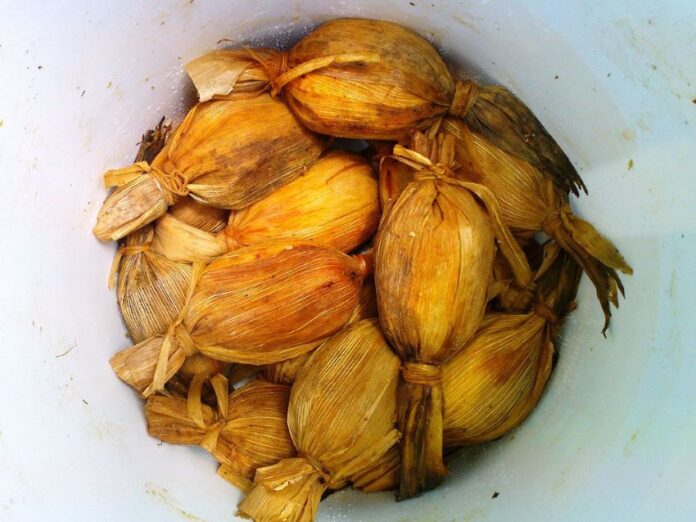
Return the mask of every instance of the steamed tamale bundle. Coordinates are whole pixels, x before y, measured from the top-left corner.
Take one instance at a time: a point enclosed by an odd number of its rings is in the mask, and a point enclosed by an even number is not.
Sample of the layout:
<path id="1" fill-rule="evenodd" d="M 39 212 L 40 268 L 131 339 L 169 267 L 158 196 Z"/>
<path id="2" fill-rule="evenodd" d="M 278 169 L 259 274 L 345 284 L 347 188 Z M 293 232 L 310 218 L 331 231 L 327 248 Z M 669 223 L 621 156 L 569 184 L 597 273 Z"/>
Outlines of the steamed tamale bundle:
<path id="1" fill-rule="evenodd" d="M 610 303 L 618 307 L 618 295 L 624 289 L 616 270 L 630 275 L 633 271 L 614 245 L 597 231 L 591 224 L 575 215 L 570 208 L 566 193 L 559 191 L 555 185 L 534 166 L 498 148 L 491 142 L 473 132 L 465 125 L 453 119 L 446 119 L 443 126 L 444 132 L 457 138 L 457 160 L 466 167 L 459 170 L 469 179 L 486 186 L 494 192 L 499 203 L 503 220 L 511 229 L 524 233 L 544 232 L 552 238 L 582 266 L 595 286 L 597 295 L 605 315 L 604 332 L 608 328 L 611 315 Z"/>
<path id="2" fill-rule="evenodd" d="M 453 447 L 484 442 L 498 438 L 520 424 L 538 403 L 551 371 L 554 353 L 554 338 L 563 319 L 571 310 L 581 272 L 576 262 L 566 254 L 562 254 L 539 282 L 539 299 L 533 306 L 531 312 L 522 314 L 491 313 L 484 318 L 476 334 L 466 347 L 444 365 L 442 373 L 442 386 L 445 399 L 444 414 L 444 446 Z"/>
<path id="3" fill-rule="evenodd" d="M 257 201 L 301 174 L 308 165 L 318 158 L 324 147 L 324 140 L 310 132 L 297 121 L 284 104 L 265 94 L 253 98 L 238 100 L 217 100 L 199 104 L 193 107 L 162 150 L 151 163 L 139 162 L 129 167 L 107 172 L 105 178 L 106 185 L 118 187 L 105 201 L 98 215 L 94 233 L 100 240 L 116 240 L 158 218 L 181 197 L 188 195 L 205 204 L 222 208 L 239 209 Z"/>
<path id="4" fill-rule="evenodd" d="M 254 380 L 227 396 L 226 381 L 218 375 L 212 379 L 217 396 L 217 407 L 213 408 L 200 402 L 200 381 L 195 382 L 187 399 L 157 394 L 147 400 L 145 411 L 149 435 L 172 444 L 199 445 L 211 453 L 222 466 L 221 475 L 242 489 L 249 487 L 257 468 L 274 464 L 280 460 L 294 457 L 296 452 L 287 429 L 286 419 L 290 390 L 288 386 Z"/>
<path id="5" fill-rule="evenodd" d="M 351 318 L 360 299 L 362 283 L 370 268 L 370 261 L 364 256 L 349 256 L 333 249 L 308 244 L 271 243 L 264 245 L 243 248 L 216 259 L 194 276 L 189 299 L 177 322 L 171 325 L 166 335 L 148 339 L 115 355 L 110 362 L 118 376 L 143 394 L 148 395 L 160 389 L 182 364 L 186 357 L 198 352 L 222 361 L 256 364 L 268 364 L 296 357 L 313 349 L 328 336 L 343 327 Z"/>
<path id="6" fill-rule="evenodd" d="M 401 443 L 401 477 L 398 497 L 407 498 L 437 486 L 445 477 L 446 470 L 442 462 L 442 419 L 443 409 L 439 366 L 464 347 L 478 327 L 486 307 L 489 276 L 492 268 L 496 237 L 520 280 L 526 284 L 532 277 L 520 248 L 500 220 L 495 202 L 486 189 L 473 184 L 459 183 L 444 175 L 453 162 L 453 139 L 443 139 L 438 142 L 423 142 L 430 150 L 422 150 L 440 164 L 419 153 L 395 147 L 418 171 L 382 224 L 376 244 L 375 279 L 380 320 L 386 336 L 404 363 L 399 393 L 399 428 L 403 436 Z"/>
<path id="7" fill-rule="evenodd" d="M 376 466 L 384 467 L 384 456 L 397 443 L 399 435 L 394 425 L 399 362 L 385 340 L 375 319 L 358 322 L 335 336 L 314 352 L 300 372 L 292 389 L 288 411 L 288 429 L 299 454 L 298 458 L 282 460 L 278 464 L 257 470 L 253 486 L 239 507 L 241 513 L 258 521 L 308 521 L 313 519 L 324 491 L 344 488 L 356 477 L 362 477 Z"/>
<path id="8" fill-rule="evenodd" d="M 377 229 L 380 212 L 375 175 L 367 161 L 355 154 L 344 151 L 332 151 L 311 165 L 306 172 L 291 182 L 244 209 L 231 212 L 227 226 L 216 234 L 185 223 L 170 212 L 158 220 L 155 228 L 154 249 L 174 261 L 189 262 L 200 261 L 207 262 L 237 248 L 274 240 L 307 241 L 335 248 L 344 252 L 351 252 L 371 237 Z"/>

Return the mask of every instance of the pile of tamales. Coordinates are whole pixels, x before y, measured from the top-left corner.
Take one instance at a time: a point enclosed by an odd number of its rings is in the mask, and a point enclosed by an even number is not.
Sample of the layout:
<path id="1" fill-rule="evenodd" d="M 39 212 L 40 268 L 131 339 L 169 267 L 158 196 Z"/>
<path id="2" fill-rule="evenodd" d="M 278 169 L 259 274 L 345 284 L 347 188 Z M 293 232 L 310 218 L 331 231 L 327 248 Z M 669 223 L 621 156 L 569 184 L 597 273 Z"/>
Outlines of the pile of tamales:
<path id="1" fill-rule="evenodd" d="M 342 18 L 323 24 L 287 50 L 260 48 L 219 49 L 197 58 L 185 66 L 200 98 L 174 130 L 163 122 L 144 135 L 134 163 L 105 173 L 105 185 L 114 189 L 101 207 L 93 233 L 101 240 L 119 241 L 110 277 L 132 344 L 115 353 L 110 362 L 115 374 L 144 398 L 148 433 L 167 443 L 203 446 L 219 463 L 219 475 L 245 492 L 237 513 L 258 521 L 312 521 L 326 492 L 352 487 L 365 492 L 394 490 L 399 501 L 438 487 L 448 475 L 445 458 L 459 448 L 498 439 L 525 421 L 541 398 L 558 355 L 553 346 L 564 320 L 576 308 L 575 295 L 583 271 L 594 286 L 605 320 L 596 328 L 605 334 L 623 288 L 618 272 L 631 274 L 631 268 L 610 241 L 572 211 L 571 199 L 587 189 L 569 159 L 529 109 L 504 86 L 481 84 L 454 74 L 430 43 L 411 30 L 389 22 Z"/>

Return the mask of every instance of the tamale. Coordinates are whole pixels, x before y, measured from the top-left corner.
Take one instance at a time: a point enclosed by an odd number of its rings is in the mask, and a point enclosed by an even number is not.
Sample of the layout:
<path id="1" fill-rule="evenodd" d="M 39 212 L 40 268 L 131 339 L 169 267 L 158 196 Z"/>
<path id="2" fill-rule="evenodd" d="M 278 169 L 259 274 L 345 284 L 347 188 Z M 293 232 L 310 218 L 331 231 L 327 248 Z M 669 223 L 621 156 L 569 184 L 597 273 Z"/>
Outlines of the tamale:
<path id="1" fill-rule="evenodd" d="M 295 457 L 296 452 L 287 429 L 286 419 L 290 390 L 288 386 L 257 381 L 252 381 L 224 398 L 220 393 L 227 393 L 226 385 L 221 388 L 221 382 L 213 383 L 219 398 L 217 411 L 200 401 L 200 389 L 195 389 L 188 399 L 157 394 L 150 397 L 146 404 L 145 411 L 149 435 L 172 444 L 200 445 L 212 454 L 224 467 L 223 477 L 244 490 L 250 485 L 257 468 L 274 464 L 283 459 Z M 212 380 L 220 379 L 219 375 Z"/>
<path id="2" fill-rule="evenodd" d="M 264 379 L 270 382 L 275 382 L 285 384 L 292 384 L 296 379 L 297 375 L 302 367 L 310 357 L 311 351 L 298 357 L 277 363 L 263 366 L 259 371 L 259 375 Z M 368 278 L 364 282 L 361 292 L 359 301 L 352 315 L 347 324 L 350 325 L 361 320 L 377 317 L 377 307 L 374 283 L 373 278 Z"/>
<path id="3" fill-rule="evenodd" d="M 238 100 L 218 100 L 200 103 L 192 108 L 164 148 L 151 163 L 139 162 L 131 166 L 107 172 L 105 176 L 105 185 L 118 187 L 105 201 L 98 215 L 94 233 L 100 240 L 116 240 L 160 217 L 181 197 L 187 195 L 204 204 L 222 208 L 239 209 L 248 206 L 300 175 L 308 165 L 318 158 L 327 142 L 303 127 L 282 102 L 274 100 L 269 95 L 263 94 L 253 98 Z"/>
<path id="4" fill-rule="evenodd" d="M 585 187 L 568 158 L 531 111 L 507 89 L 501 86 L 482 86 L 471 80 L 456 80 L 432 45 L 413 31 L 391 22 L 363 19 L 335 19 L 322 25 L 305 36 L 288 52 L 274 52 L 268 49 L 216 51 L 195 61 L 205 63 L 205 74 L 198 74 L 199 67 L 189 67 L 192 78 L 202 99 L 247 88 L 250 83 L 258 90 L 262 72 L 250 64 L 253 56 L 265 69 L 274 93 L 280 91 L 291 109 L 306 126 L 319 133 L 352 139 L 399 139 L 412 129 L 426 127 L 447 113 L 462 118 L 474 129 L 506 151 L 528 161 L 548 174 L 559 187 L 578 193 Z"/>
<path id="5" fill-rule="evenodd" d="M 380 321 L 386 336 L 404 363 L 399 391 L 399 429 L 403 436 L 401 443 L 401 478 L 397 498 L 409 498 L 438 485 L 447 474 L 442 459 L 442 397 L 439 366 L 461 349 L 476 331 L 485 311 L 489 278 L 491 274 L 496 238 L 521 284 L 527 285 L 533 277 L 524 255 L 506 227 L 501 223 L 495 200 L 488 190 L 480 186 L 455 181 L 448 172 L 453 165 L 454 139 L 450 136 L 438 141 L 425 140 L 423 150 L 432 160 L 418 152 L 395 146 L 395 154 L 406 159 L 417 170 L 414 180 L 405 189 L 381 226 L 376 245 L 375 280 Z"/>
<path id="6" fill-rule="evenodd" d="M 529 415 L 540 399 L 551 372 L 554 353 L 553 341 L 561 322 L 574 306 L 574 300 L 581 271 L 576 262 L 568 255 L 562 254 L 540 283 L 539 293 L 545 295 L 534 306 L 532 312 L 523 314 L 491 313 L 485 317 L 479 330 L 467 346 L 443 366 L 442 383 L 445 400 L 444 412 L 444 443 L 447 448 L 490 441 L 500 437 L 517 426 Z"/>
<path id="7" fill-rule="evenodd" d="M 243 248 L 219 258 L 200 270 L 200 275 L 194 275 L 189 300 L 176 322 L 170 326 L 166 335 L 151 339 L 115 354 L 111 363 L 118 376 L 146 396 L 162 388 L 183 363 L 184 358 L 198 352 L 218 360 L 251 364 L 268 364 L 299 356 L 314 348 L 329 335 L 339 330 L 350 320 L 359 300 L 363 280 L 370 269 L 370 261 L 363 255 L 351 257 L 335 250 L 315 245 L 279 242 Z"/>
<path id="8" fill-rule="evenodd" d="M 443 126 L 444 133 L 455 136 L 457 143 L 457 159 L 465 167 L 457 171 L 468 179 L 486 186 L 494 192 L 499 203 L 503 220 L 513 231 L 530 232 L 542 231 L 552 238 L 580 264 L 594 284 L 605 318 L 603 333 L 607 331 L 611 316 L 610 304 L 618 305 L 618 294 L 625 291 L 616 270 L 632 275 L 632 270 L 614 245 L 604 237 L 588 222 L 578 217 L 572 212 L 566 194 L 562 193 L 540 171 L 530 164 L 497 148 L 494 144 L 473 132 L 465 125 L 453 119 L 445 119 Z"/>
<path id="9" fill-rule="evenodd" d="M 307 241 L 332 247 L 344 252 L 351 252 L 373 235 L 378 225 L 380 212 L 375 175 L 369 163 L 358 155 L 344 151 L 333 151 L 313 163 L 303 175 L 246 208 L 231 213 L 227 227 L 220 234 L 209 233 L 183 223 L 168 214 L 158 220 L 155 230 L 154 249 L 173 261 L 209 261 L 237 248 L 273 240 Z"/>
<path id="10" fill-rule="evenodd" d="M 302 368 L 292 389 L 288 411 L 288 429 L 300 456 L 257 470 L 253 486 L 239 507 L 240 514 L 252 518 L 258 522 L 282 520 L 289 522 L 313 520 L 323 492 L 347 486 L 354 477 L 363 477 L 366 472 L 383 463 L 384 456 L 398 442 L 399 432 L 394 428 L 399 361 L 390 349 L 380 330 L 376 319 L 361 321 L 342 331 L 313 353 L 306 365 Z"/>

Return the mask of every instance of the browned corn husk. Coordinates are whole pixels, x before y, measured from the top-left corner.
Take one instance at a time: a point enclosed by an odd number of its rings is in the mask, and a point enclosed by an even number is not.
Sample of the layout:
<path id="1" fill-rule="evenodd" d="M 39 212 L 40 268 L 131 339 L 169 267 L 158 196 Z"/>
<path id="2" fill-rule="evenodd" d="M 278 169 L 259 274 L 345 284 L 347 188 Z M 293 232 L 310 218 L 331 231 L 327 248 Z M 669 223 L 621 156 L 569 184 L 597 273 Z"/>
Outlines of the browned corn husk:
<path id="1" fill-rule="evenodd" d="M 566 196 L 558 191 L 546 176 L 530 164 L 506 153 L 487 140 L 469 130 L 467 126 L 454 120 L 445 119 L 443 131 L 457 137 L 457 160 L 467 166 L 459 172 L 466 173 L 469 179 L 486 186 L 496 194 L 504 221 L 512 229 L 531 232 L 543 231 L 556 241 L 564 250 L 571 254 L 587 273 L 594 285 L 605 316 L 603 334 L 608 328 L 611 316 L 610 304 L 618 305 L 618 294 L 625 291 L 616 270 L 632 275 L 632 270 L 613 244 L 605 238 L 590 224 L 574 215 L 568 203 Z"/>
<path id="2" fill-rule="evenodd" d="M 400 472 L 400 459 L 398 446 L 394 446 L 372 467 L 364 472 L 357 475 L 352 478 L 352 487 L 366 493 L 372 493 L 391 490 L 398 488 Z"/>
<path id="3" fill-rule="evenodd" d="M 422 152 L 408 151 L 397 145 L 394 152 L 405 158 L 417 172 L 383 222 L 376 244 L 375 276 L 380 320 L 386 335 L 404 363 L 399 395 L 399 429 L 404 436 L 401 443 L 401 479 L 397 498 L 408 498 L 435 487 L 443 480 L 447 472 L 442 461 L 442 396 L 439 365 L 459 351 L 477 330 L 486 306 L 488 286 L 497 238 L 521 284 L 531 282 L 531 273 L 521 250 L 508 230 L 501 224 L 494 198 L 486 189 L 474 184 L 459 183 L 446 174 L 452 164 L 454 140 L 449 137 L 440 141 L 414 140 Z M 489 212 L 481 206 L 477 200 L 482 200 Z M 427 156 L 440 163 L 435 165 Z"/>
<path id="4" fill-rule="evenodd" d="M 168 209 L 168 214 L 189 225 L 209 233 L 217 233 L 226 227 L 229 216 L 229 211 L 214 207 L 203 205 L 188 197 L 180 200 Z"/>
<path id="5" fill-rule="evenodd" d="M 313 349 L 329 335 L 339 330 L 349 321 L 359 301 L 362 283 L 370 268 L 370 262 L 365 255 L 352 257 L 330 248 L 306 244 L 270 243 L 265 245 L 243 248 L 217 259 L 204 268 L 196 264 L 201 273 L 192 277 L 191 298 L 180 315 L 164 336 L 147 341 L 118 353 L 110 362 L 118 376 L 147 396 L 161 389 L 183 363 L 184 358 L 198 352 L 219 360 L 257 365 L 273 363 L 299 356 Z"/>
<path id="6" fill-rule="evenodd" d="M 326 141 L 305 129 L 282 103 L 263 94 L 253 98 L 241 100 L 220 100 L 201 103 L 192 108 L 165 147 L 151 163 L 139 162 L 131 166 L 107 172 L 105 176 L 105 185 L 119 187 L 105 201 L 99 213 L 94 233 L 100 240 L 116 240 L 158 218 L 181 197 L 189 195 L 201 203 L 222 208 L 239 209 L 254 203 L 301 174 L 306 167 L 320 156 Z"/>
<path id="7" fill-rule="evenodd" d="M 288 522 L 313 520 L 323 491 L 339 489 L 349 484 L 353 477 L 360 477 L 380 463 L 386 453 L 398 442 L 399 434 L 394 428 L 399 361 L 390 349 L 380 330 L 376 319 L 361 321 L 342 331 L 313 353 L 293 386 L 288 411 L 288 427 L 300 457 L 281 461 L 275 465 L 257 470 L 253 487 L 239 506 L 240 513 L 257 521 L 284 520 Z"/>
<path id="8" fill-rule="evenodd" d="M 298 373 L 309 358 L 311 351 L 298 357 L 277 363 L 261 367 L 259 373 L 262 378 L 271 382 L 275 382 L 285 384 L 290 384 L 294 383 Z M 372 277 L 365 280 L 361 290 L 360 299 L 347 325 L 353 324 L 361 320 L 377 317 L 377 307 L 374 283 Z"/>
<path id="9" fill-rule="evenodd" d="M 369 163 L 358 155 L 344 151 L 333 151 L 316 161 L 304 174 L 261 200 L 242 210 L 232 212 L 228 224 L 223 233 L 217 235 L 205 232 L 165 215 L 157 222 L 153 247 L 170 259 L 178 261 L 209 261 L 237 248 L 274 240 L 307 241 L 335 248 L 344 252 L 351 252 L 373 235 L 377 228 L 380 212 L 375 175 Z"/>
<path id="10" fill-rule="evenodd" d="M 442 379 L 445 399 L 444 432 L 444 443 L 447 448 L 490 441 L 500 437 L 517 426 L 529 415 L 540 399 L 551 372 L 554 352 L 553 340 L 562 320 L 572 308 L 581 270 L 572 258 L 562 254 L 548 273 L 540 280 L 539 293 L 546 296 L 534 305 L 533 312 L 522 314 L 509 314 L 493 313 L 486 316 L 479 330 L 467 346 L 444 365 Z"/>
<path id="11" fill-rule="evenodd" d="M 228 396 L 218 397 L 218 411 L 200 402 L 199 390 L 194 392 L 186 399 L 155 394 L 148 399 L 145 410 L 149 435 L 173 444 L 200 445 L 210 452 L 224 467 L 224 478 L 243 488 L 251 484 L 257 468 L 273 464 L 282 459 L 293 457 L 296 453 L 287 429 L 286 418 L 290 390 L 288 386 L 257 381 L 253 381 Z M 219 395 L 221 381 L 213 383 Z"/>

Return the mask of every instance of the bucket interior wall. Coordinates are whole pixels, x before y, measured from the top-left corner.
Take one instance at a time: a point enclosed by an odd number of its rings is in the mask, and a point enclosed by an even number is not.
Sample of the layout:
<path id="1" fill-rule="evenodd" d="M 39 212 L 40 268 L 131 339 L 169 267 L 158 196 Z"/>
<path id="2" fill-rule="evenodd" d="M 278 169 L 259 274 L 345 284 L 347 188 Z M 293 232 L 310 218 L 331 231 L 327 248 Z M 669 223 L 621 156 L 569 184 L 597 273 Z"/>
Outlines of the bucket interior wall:
<path id="1" fill-rule="evenodd" d="M 0 391 L 0 520 L 233 520 L 239 493 L 215 475 L 215 464 L 200 450 L 159 444 L 146 434 L 141 401 L 111 373 L 107 359 L 128 343 L 113 292 L 106 288 L 114 244 L 101 244 L 90 235 L 98 209 L 106 194 L 100 178 L 104 170 L 131 162 L 141 133 L 165 115 L 177 119 L 194 97 L 181 65 L 203 52 L 222 44 L 288 44 L 321 21 L 344 15 L 381 18 L 405 24 L 431 39 L 450 61 L 476 77 L 506 84 L 526 101 L 573 160 L 590 192 L 573 204 L 615 242 L 636 271 L 624 280 L 627 291 L 606 338 L 601 337 L 602 317 L 591 284 L 583 278 L 576 313 L 569 321 L 558 344 L 559 362 L 540 406 L 522 427 L 500 441 L 462 453 L 450 463 L 451 476 L 441 488 L 416 500 L 394 504 L 391 493 L 369 496 L 343 490 L 322 502 L 319 520 L 467 521 L 526 520 L 693 520 L 696 424 L 694 340 L 693 301 L 696 279 L 690 270 L 696 257 L 693 200 L 696 193 L 696 65 L 694 61 L 696 10 L 694 2 L 577 1 L 354 1 L 348 2 L 171 0 L 163 2 L 105 1 L 5 2 L 0 20 L 0 172 L 2 203 L 0 207 Z"/>

